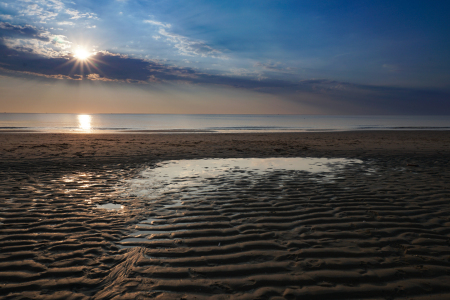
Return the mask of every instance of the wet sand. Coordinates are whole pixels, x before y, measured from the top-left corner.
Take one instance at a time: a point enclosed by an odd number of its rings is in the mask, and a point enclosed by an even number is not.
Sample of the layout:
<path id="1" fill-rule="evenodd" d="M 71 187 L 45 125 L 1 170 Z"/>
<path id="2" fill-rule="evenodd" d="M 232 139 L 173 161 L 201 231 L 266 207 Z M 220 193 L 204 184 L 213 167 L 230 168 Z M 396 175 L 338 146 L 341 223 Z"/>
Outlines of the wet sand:
<path id="1" fill-rule="evenodd" d="M 74 134 L 0 133 L 0 299 L 339 299 L 450 299 L 450 132 L 444 131 L 363 132 L 240 134 L 187 133 L 183 134 Z M 141 170 L 158 162 L 170 159 L 223 158 L 228 157 L 315 157 L 358 158 L 364 163 L 346 166 L 335 180 L 323 180 L 323 175 L 304 172 L 277 171 L 236 180 L 227 177 L 209 180 L 214 189 L 197 192 L 192 188 L 164 194 L 153 201 L 146 201 L 128 192 L 125 180 L 138 177 Z M 123 209 L 109 210 L 96 207 L 108 203 L 123 205 Z"/>

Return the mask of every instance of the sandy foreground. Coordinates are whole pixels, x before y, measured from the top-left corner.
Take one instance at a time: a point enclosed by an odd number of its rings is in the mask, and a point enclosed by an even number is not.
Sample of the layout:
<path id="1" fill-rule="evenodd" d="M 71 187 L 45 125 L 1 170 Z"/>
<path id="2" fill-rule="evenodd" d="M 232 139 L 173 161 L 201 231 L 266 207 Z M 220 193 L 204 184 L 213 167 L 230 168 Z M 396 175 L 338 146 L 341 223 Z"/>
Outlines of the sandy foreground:
<path id="1" fill-rule="evenodd" d="M 0 299 L 412 299 L 450 299 L 450 131 L 366 131 L 362 132 L 218 134 L 212 133 L 156 134 L 58 134 L 0 132 Z M 197 191 L 192 187 L 161 195 L 150 201 L 127 192 L 126 179 L 139 178 L 141 171 L 164 160 L 206 158 L 246 158 L 251 157 L 318 157 L 359 159 L 363 163 L 347 165 L 334 180 L 323 180 L 323 175 L 285 170 L 247 176 L 237 181 L 233 176 L 209 179 L 212 189 Z M 109 210 L 96 207 L 108 203 L 123 205 L 123 209 Z"/>

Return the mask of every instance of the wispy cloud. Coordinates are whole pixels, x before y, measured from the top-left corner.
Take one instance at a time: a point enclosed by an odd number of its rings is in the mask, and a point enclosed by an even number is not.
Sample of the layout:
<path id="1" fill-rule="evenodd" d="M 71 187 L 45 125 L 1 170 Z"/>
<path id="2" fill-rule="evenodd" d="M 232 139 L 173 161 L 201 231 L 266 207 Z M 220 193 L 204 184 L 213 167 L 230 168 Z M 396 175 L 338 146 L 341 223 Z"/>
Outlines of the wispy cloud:
<path id="1" fill-rule="evenodd" d="M 196 56 L 221 58 L 225 58 L 221 51 L 213 48 L 202 41 L 198 41 L 192 40 L 184 36 L 172 33 L 167 32 L 164 28 L 159 28 L 159 34 L 167 38 L 168 41 L 172 42 L 182 55 L 192 56 Z"/>
<path id="2" fill-rule="evenodd" d="M 34 77 L 42 77 L 50 79 L 63 80 L 81 80 L 84 78 L 80 75 L 76 75 L 72 76 L 62 75 L 61 74 L 51 75 L 33 72 L 27 71 L 21 71 L 20 74 L 26 75 Z M 14 72 L 6 68 L 0 67 L 0 71 L 2 71 L 6 73 L 12 73 Z"/>
<path id="3" fill-rule="evenodd" d="M 80 12 L 79 10 L 70 8 L 66 8 L 65 3 L 59 0 L 19 0 L 13 4 L 12 7 L 16 8 L 19 15 L 38 18 L 40 23 L 46 23 L 53 20 L 57 19 L 61 14 L 64 15 L 65 14 L 70 16 L 70 19 L 76 20 L 81 18 L 98 19 L 97 15 L 95 13 L 87 12 Z M 71 6 L 76 3 L 70 2 Z"/>
<path id="4" fill-rule="evenodd" d="M 73 9 L 67 9 L 66 8 L 65 13 L 71 16 L 70 19 L 75 19 L 85 18 L 94 19 L 98 19 L 97 15 L 94 13 L 81 13 L 77 10 Z"/>
<path id="5" fill-rule="evenodd" d="M 0 19 L 7 20 L 12 20 L 12 16 L 11 15 L 1 14 L 0 15 Z"/>
<path id="6" fill-rule="evenodd" d="M 22 0 L 25 2 L 36 2 L 44 6 L 46 6 L 49 8 L 55 9 L 55 10 L 59 11 L 63 9 L 64 8 L 64 4 L 63 1 L 57 0 Z"/>
<path id="7" fill-rule="evenodd" d="M 45 9 L 41 6 L 37 4 L 30 4 L 24 9 L 18 12 L 28 16 L 36 16 L 40 19 L 41 23 L 45 23 L 49 20 L 51 20 L 55 18 L 58 14 L 58 12 L 53 11 L 46 9 Z"/>
<path id="8" fill-rule="evenodd" d="M 169 28 L 171 27 L 171 24 L 165 23 L 167 24 L 158 21 L 150 20 L 145 20 L 142 22 L 146 23 L 159 26 Z"/>
<path id="9" fill-rule="evenodd" d="M 260 81 L 261 80 L 263 80 L 269 78 L 265 76 L 264 77 L 263 72 L 256 70 L 249 70 L 245 68 L 231 68 L 229 73 L 226 73 L 223 75 L 228 76 L 234 76 L 245 77 L 254 78 Z"/>
<path id="10" fill-rule="evenodd" d="M 63 26 L 71 26 L 75 25 L 75 23 L 68 21 L 61 21 L 63 22 L 59 22 L 56 24 Z"/>
<path id="11" fill-rule="evenodd" d="M 190 56 L 196 56 L 207 57 L 220 58 L 225 59 L 226 57 L 221 51 L 210 46 L 205 43 L 206 42 L 191 39 L 187 37 L 167 31 L 166 29 L 171 28 L 171 24 L 167 23 L 163 23 L 158 21 L 152 20 L 145 20 L 142 22 L 160 27 L 158 31 L 159 35 L 153 35 L 152 37 L 158 41 L 161 37 L 165 37 L 167 42 L 171 43 L 178 50 L 181 55 Z"/>
<path id="12" fill-rule="evenodd" d="M 290 67 L 286 67 L 283 63 L 279 62 L 268 62 L 266 63 L 258 62 L 253 66 L 258 67 L 259 67 L 269 71 L 278 72 L 285 72 L 289 73 L 292 72 L 292 68 Z"/>
<path id="13" fill-rule="evenodd" d="M 19 0 L 14 4 L 19 6 L 19 13 L 28 16 L 35 16 L 39 19 L 41 23 L 46 23 L 47 21 L 55 19 L 55 18 L 64 7 L 64 3 L 59 0 Z"/>

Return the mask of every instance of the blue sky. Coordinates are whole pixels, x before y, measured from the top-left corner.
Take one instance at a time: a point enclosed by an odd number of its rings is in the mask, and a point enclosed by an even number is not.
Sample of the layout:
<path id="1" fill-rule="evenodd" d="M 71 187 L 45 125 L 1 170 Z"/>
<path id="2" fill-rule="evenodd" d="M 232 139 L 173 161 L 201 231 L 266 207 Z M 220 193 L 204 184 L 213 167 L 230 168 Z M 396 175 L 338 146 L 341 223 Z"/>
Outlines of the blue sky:
<path id="1" fill-rule="evenodd" d="M 405 114 L 450 114 L 450 23 L 447 16 L 450 6 L 446 1 L 176 1 L 161 0 L 151 1 L 115 0 L 104 1 L 16 0 L 0 2 L 0 92 L 0 111 L 31 112 L 73 112 L 224 113 Z M 81 48 L 92 54 L 84 61 L 73 57 Z"/>

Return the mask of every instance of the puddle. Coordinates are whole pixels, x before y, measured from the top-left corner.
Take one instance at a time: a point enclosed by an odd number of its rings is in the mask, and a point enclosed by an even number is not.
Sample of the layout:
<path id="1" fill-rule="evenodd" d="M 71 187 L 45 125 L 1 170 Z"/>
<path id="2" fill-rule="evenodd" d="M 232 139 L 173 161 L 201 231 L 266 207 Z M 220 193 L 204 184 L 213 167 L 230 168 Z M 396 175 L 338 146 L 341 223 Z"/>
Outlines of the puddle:
<path id="1" fill-rule="evenodd" d="M 164 195 L 175 194 L 180 193 L 181 189 L 185 192 L 194 193 L 206 192 L 211 190 L 215 190 L 223 183 L 233 180 L 244 180 L 251 181 L 255 176 L 267 174 L 278 171 L 286 172 L 289 171 L 300 171 L 323 175 L 324 176 L 311 178 L 324 181 L 334 179 L 341 168 L 353 164 L 359 164 L 363 162 L 357 159 L 299 158 L 234 158 L 232 159 L 210 159 L 180 160 L 166 161 L 158 164 L 156 168 L 149 168 L 141 172 L 139 178 L 128 180 L 128 189 L 124 196 L 135 195 L 140 198 L 153 199 L 157 199 Z M 172 204 L 166 205 L 166 207 L 178 206 L 183 205 L 179 199 L 174 199 Z"/>
<path id="2" fill-rule="evenodd" d="M 121 243 L 134 242 L 139 242 L 144 243 L 149 241 L 148 239 L 144 238 L 126 238 L 120 241 Z M 126 247 L 130 247 L 125 244 L 125 245 L 122 246 Z"/>
<path id="3" fill-rule="evenodd" d="M 118 211 L 123 209 L 124 207 L 124 206 L 119 204 L 107 203 L 109 204 L 97 205 L 96 206 L 97 208 L 102 209 L 110 210 L 114 210 Z"/>

